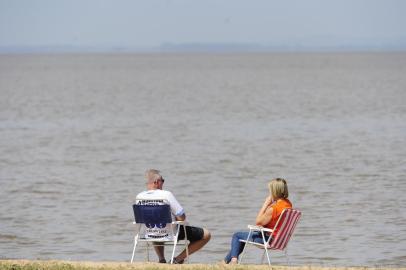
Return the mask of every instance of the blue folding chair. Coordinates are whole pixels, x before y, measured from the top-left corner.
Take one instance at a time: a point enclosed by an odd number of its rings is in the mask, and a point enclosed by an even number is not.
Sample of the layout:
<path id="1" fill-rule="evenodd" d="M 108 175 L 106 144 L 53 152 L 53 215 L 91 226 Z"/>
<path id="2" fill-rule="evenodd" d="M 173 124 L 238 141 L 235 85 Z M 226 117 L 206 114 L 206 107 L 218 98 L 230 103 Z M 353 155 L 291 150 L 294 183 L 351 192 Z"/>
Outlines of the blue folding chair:
<path id="1" fill-rule="evenodd" d="M 136 225 L 136 234 L 134 238 L 134 246 L 131 259 L 131 263 L 133 262 L 137 245 L 140 241 L 146 243 L 146 247 L 147 261 L 149 261 L 149 249 L 150 245 L 159 246 L 171 245 L 173 248 L 170 263 L 172 264 L 174 259 L 176 247 L 179 242 L 178 238 L 181 226 L 179 225 L 184 225 L 183 227 L 185 236 L 185 240 L 182 240 L 185 247 L 187 256 L 186 259 L 187 262 L 189 256 L 188 243 L 186 231 L 186 227 L 187 223 L 183 221 L 172 221 L 172 216 L 170 206 L 167 204 L 160 205 L 148 204 L 134 204 L 133 207 L 135 222 L 132 223 Z"/>

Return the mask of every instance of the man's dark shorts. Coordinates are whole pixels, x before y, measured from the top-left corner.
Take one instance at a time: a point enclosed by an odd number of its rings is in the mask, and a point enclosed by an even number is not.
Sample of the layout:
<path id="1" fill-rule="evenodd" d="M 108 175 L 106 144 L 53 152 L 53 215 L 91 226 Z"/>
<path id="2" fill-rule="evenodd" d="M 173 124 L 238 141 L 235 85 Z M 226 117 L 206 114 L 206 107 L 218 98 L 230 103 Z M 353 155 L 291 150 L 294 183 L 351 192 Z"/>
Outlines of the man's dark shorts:
<path id="1" fill-rule="evenodd" d="M 190 226 L 186 226 L 186 230 L 187 238 L 191 243 L 198 241 L 202 239 L 204 235 L 204 231 L 202 228 Z M 181 225 L 179 234 L 178 239 L 179 240 L 183 240 L 185 237 L 184 231 L 184 227 L 185 226 Z"/>

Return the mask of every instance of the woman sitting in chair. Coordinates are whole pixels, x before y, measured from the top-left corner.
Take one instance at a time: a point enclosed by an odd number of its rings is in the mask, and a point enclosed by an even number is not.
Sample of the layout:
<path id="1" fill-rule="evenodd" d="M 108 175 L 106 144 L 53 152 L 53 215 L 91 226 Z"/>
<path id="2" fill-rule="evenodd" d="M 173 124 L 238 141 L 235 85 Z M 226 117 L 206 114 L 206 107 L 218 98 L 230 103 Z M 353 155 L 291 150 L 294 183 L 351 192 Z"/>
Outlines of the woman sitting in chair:
<path id="1" fill-rule="evenodd" d="M 262 207 L 258 213 L 256 219 L 256 225 L 261 226 L 268 228 L 273 229 L 279 217 L 284 209 L 288 208 L 292 208 L 292 204 L 288 199 L 288 189 L 287 185 L 286 180 L 281 178 L 277 178 L 270 181 L 269 186 L 270 195 L 266 198 L 264 202 Z M 245 243 L 239 240 L 247 240 L 249 232 L 235 232 L 232 238 L 231 245 L 231 249 L 227 255 L 224 259 L 225 263 L 236 264 L 238 261 L 238 256 L 240 255 L 244 248 Z M 255 242 L 264 244 L 262 236 L 260 232 L 254 232 L 249 240 Z M 266 242 L 271 235 L 265 235 Z"/>

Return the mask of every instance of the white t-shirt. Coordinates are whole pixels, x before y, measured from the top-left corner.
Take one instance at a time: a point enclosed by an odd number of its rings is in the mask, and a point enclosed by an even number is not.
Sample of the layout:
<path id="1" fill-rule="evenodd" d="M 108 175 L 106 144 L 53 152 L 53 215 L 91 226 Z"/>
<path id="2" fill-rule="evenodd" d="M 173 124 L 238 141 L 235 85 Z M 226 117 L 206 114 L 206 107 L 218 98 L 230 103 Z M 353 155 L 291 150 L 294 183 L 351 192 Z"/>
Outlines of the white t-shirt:
<path id="1" fill-rule="evenodd" d="M 157 189 L 155 190 L 150 190 L 144 191 L 140 193 L 136 196 L 136 203 L 142 202 L 144 200 L 149 201 L 153 200 L 157 200 L 157 204 L 159 204 L 159 200 L 163 200 L 170 204 L 172 215 L 174 216 L 180 216 L 184 214 L 184 210 L 173 194 L 169 191 Z"/>
<path id="2" fill-rule="evenodd" d="M 170 206 L 172 215 L 174 221 L 174 217 L 183 215 L 185 213 L 183 208 L 172 193 L 169 191 L 157 189 L 155 190 L 150 190 L 144 191 L 140 193 L 136 196 L 136 204 L 155 204 L 159 205 L 164 204 L 169 204 Z M 149 229 L 147 228 L 145 232 L 145 238 L 168 238 L 170 228 L 167 227 L 158 229 L 157 228 Z"/>

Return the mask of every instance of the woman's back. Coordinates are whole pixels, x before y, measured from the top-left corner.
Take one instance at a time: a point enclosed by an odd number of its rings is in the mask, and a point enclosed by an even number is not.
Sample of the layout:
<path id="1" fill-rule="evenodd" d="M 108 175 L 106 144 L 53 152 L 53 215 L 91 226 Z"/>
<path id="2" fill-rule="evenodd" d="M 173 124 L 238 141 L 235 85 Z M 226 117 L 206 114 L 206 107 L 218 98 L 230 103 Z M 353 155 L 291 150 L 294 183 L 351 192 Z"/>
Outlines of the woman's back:
<path id="1" fill-rule="evenodd" d="M 283 198 L 279 199 L 271 206 L 273 210 L 272 213 L 272 217 L 270 221 L 265 227 L 272 229 L 273 229 L 277 222 L 283 210 L 287 208 L 292 208 L 292 203 L 286 198 L 287 199 Z M 277 232 L 279 228 L 276 228 L 273 233 L 274 236 Z"/>

